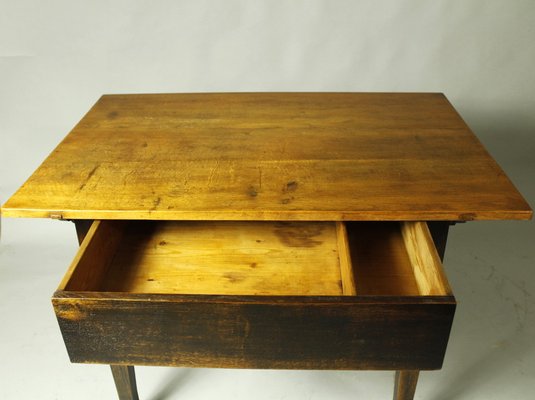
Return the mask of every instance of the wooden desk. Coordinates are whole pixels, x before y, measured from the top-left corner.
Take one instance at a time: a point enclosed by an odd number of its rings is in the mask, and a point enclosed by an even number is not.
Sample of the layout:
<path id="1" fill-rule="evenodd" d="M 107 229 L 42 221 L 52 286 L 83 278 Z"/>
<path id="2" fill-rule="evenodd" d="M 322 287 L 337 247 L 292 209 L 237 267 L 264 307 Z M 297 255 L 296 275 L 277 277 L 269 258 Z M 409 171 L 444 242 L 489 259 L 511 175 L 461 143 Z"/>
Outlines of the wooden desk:
<path id="1" fill-rule="evenodd" d="M 532 210 L 442 94 L 286 93 L 244 94 L 104 95 L 26 182 L 2 207 L 3 216 L 68 219 L 75 222 L 81 247 L 52 299 L 71 362 L 110 363 L 121 400 L 137 398 L 133 365 L 168 365 L 201 367 L 324 369 L 397 369 L 395 399 L 412 399 L 419 370 L 441 368 L 456 305 L 441 264 L 449 225 L 459 221 L 531 218 Z"/>

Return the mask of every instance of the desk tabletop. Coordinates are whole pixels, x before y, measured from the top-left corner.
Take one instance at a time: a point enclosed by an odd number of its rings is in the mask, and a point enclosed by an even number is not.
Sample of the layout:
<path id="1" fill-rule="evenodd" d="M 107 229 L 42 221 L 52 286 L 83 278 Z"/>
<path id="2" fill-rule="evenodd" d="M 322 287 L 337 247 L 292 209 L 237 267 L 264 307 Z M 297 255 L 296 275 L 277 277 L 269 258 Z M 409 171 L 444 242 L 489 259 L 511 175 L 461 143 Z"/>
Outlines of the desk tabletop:
<path id="1" fill-rule="evenodd" d="M 529 219 L 532 212 L 527 203 L 442 94 L 420 93 L 220 93 L 216 94 L 171 94 L 103 95 L 26 182 L 2 207 L 3 216 L 77 219 L 230 220 L 472 220 Z"/>

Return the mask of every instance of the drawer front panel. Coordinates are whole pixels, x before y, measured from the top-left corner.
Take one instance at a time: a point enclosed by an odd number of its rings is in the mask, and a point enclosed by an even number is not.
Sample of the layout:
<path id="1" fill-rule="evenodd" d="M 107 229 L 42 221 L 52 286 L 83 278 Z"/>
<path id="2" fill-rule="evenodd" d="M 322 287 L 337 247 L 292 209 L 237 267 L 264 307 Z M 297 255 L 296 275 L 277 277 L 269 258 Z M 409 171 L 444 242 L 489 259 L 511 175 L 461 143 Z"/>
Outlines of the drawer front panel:
<path id="1" fill-rule="evenodd" d="M 327 369 L 437 369 L 441 367 L 451 327 L 455 306 L 453 297 L 432 296 L 415 298 L 393 297 L 327 298 L 265 298 L 259 301 L 250 297 L 220 296 L 154 296 L 130 295 L 126 298 L 113 298 L 113 294 L 83 294 L 56 292 L 53 302 L 63 336 L 72 362 L 89 363 L 184 366 L 189 367 Z"/>

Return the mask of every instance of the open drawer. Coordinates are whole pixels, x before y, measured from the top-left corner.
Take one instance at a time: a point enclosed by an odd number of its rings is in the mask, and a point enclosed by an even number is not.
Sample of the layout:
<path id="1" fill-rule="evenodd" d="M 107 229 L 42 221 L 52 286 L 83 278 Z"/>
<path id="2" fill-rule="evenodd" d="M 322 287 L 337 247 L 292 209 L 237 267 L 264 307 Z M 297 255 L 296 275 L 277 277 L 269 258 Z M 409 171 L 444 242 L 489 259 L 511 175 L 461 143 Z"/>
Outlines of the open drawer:
<path id="1" fill-rule="evenodd" d="M 425 222 L 290 222 L 94 221 L 52 301 L 71 361 L 113 364 L 256 368 L 327 369 L 438 369 L 442 365 L 456 305 Z"/>

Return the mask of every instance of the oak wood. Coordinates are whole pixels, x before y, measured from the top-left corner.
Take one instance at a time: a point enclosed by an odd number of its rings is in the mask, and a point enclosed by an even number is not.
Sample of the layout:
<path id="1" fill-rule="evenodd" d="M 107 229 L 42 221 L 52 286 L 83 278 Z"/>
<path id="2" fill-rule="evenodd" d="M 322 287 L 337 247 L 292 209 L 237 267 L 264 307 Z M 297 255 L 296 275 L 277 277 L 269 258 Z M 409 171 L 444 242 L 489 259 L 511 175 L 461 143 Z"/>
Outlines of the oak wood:
<path id="1" fill-rule="evenodd" d="M 437 295 L 452 294 L 444 272 L 441 266 L 441 261 L 436 249 L 427 225 L 425 222 L 414 222 L 412 223 L 401 223 L 401 230 L 407 252 L 412 265 L 415 278 L 419 291 L 420 295 Z"/>
<path id="2" fill-rule="evenodd" d="M 331 296 L 364 294 L 369 295 L 450 295 L 451 292 L 426 224 L 421 222 L 390 223 L 386 222 L 356 222 L 348 225 L 347 231 L 344 223 L 316 222 L 140 221 L 96 221 L 90 229 L 58 290 L 145 293 L 243 295 Z"/>
<path id="3" fill-rule="evenodd" d="M 336 233 L 338 245 L 339 263 L 342 287 L 342 291 L 344 295 L 356 295 L 356 286 L 355 282 L 353 264 L 351 259 L 350 250 L 346 227 L 343 222 L 336 222 Z"/>
<path id="4" fill-rule="evenodd" d="M 430 93 L 222 93 L 202 94 L 104 95 L 29 179 L 2 207 L 3 216 L 81 219 L 240 220 L 440 220 L 530 219 L 531 209 L 443 95 Z"/>
<path id="5" fill-rule="evenodd" d="M 137 293 L 229 294 L 240 295 L 342 295 L 342 290 L 339 251 L 335 223 L 325 222 L 278 222 L 178 221 L 138 222 L 130 224 L 112 259 L 109 271 L 102 283 L 86 290 L 115 291 Z"/>
<path id="6" fill-rule="evenodd" d="M 347 224 L 348 238 L 353 262 L 356 290 L 359 295 L 416 296 L 420 294 L 415 278 L 414 269 L 406 249 L 398 222 L 355 222 Z"/>
<path id="7" fill-rule="evenodd" d="M 91 290 L 95 287 L 98 287 L 104 278 L 107 270 L 111 263 L 118 246 L 121 242 L 125 224 L 124 221 L 95 221 L 89 229 L 83 240 L 77 253 L 58 288 L 58 290 L 71 290 L 75 288 L 80 291 Z"/>
<path id="8" fill-rule="evenodd" d="M 132 256 L 125 265 L 151 265 L 147 273 L 158 268 L 158 263 L 201 248 L 195 255 L 202 258 L 204 253 L 226 254 L 229 249 L 207 242 L 208 231 L 219 237 L 222 229 L 228 231 L 245 248 L 241 234 L 257 239 L 268 242 L 268 249 L 272 249 L 276 241 L 269 239 L 279 223 L 255 222 L 138 222 L 122 225 L 124 233 L 114 255 L 94 256 L 95 264 L 112 258 L 106 279 L 73 279 L 86 276 L 85 270 L 98 268 L 90 263 L 74 263 L 53 299 L 54 307 L 71 360 L 77 362 L 242 368 L 363 369 L 433 369 L 441 367 L 455 308 L 453 296 L 420 296 L 399 223 L 352 223 L 347 225 L 347 245 L 358 248 L 358 267 L 354 271 L 355 282 L 376 281 L 353 296 L 343 296 L 339 285 L 338 296 L 312 295 L 291 295 L 242 296 L 231 293 L 232 284 L 225 295 L 175 294 L 164 293 L 173 285 L 183 280 L 186 288 L 195 282 L 182 276 L 178 279 L 167 273 L 162 275 L 162 285 L 150 287 L 129 278 L 127 268 L 112 272 L 128 251 Z M 285 223 L 284 234 L 276 239 L 283 244 L 306 245 L 309 252 L 320 246 L 319 237 L 330 244 L 330 253 L 335 254 L 340 243 L 334 223 L 325 223 L 322 232 L 332 231 L 324 237 L 317 233 L 318 223 Z M 92 225 L 76 257 L 82 261 L 91 244 L 105 238 L 114 241 L 110 234 L 115 221 L 97 221 Z M 314 272 L 314 262 L 307 259 L 310 276 L 301 276 L 299 282 L 323 282 L 325 271 Z M 105 291 L 110 281 L 122 286 L 116 292 Z M 166 251 L 154 262 L 148 261 L 154 251 Z M 339 264 L 334 263 L 338 282 L 340 278 Z M 165 269 L 182 264 L 175 259 Z M 408 292 L 404 287 L 407 281 L 414 286 Z M 438 262 L 427 267 L 442 269 Z M 377 282 L 389 281 L 386 288 Z M 426 240 L 416 235 L 413 241 Z M 374 276 L 375 268 L 383 273 Z M 303 226 L 289 234 L 298 224 Z M 397 264 L 403 265 L 401 275 Z"/>
<path id="9" fill-rule="evenodd" d="M 115 383 L 118 394 L 119 400 L 137 400 L 139 399 L 137 391 L 135 375 L 134 366 L 116 365 L 110 365 L 112 373 Z"/>
<path id="10" fill-rule="evenodd" d="M 301 369 L 439 369 L 443 361 L 455 307 L 454 299 L 450 296 L 397 297 L 347 296 L 330 297 L 162 295 L 62 291 L 54 294 L 53 303 L 65 343 L 72 362 L 199 367 Z"/>
<path id="11" fill-rule="evenodd" d="M 413 400 L 419 375 L 419 370 L 403 370 L 401 371 L 396 371 L 395 382 L 394 396 L 394 400 Z"/>

